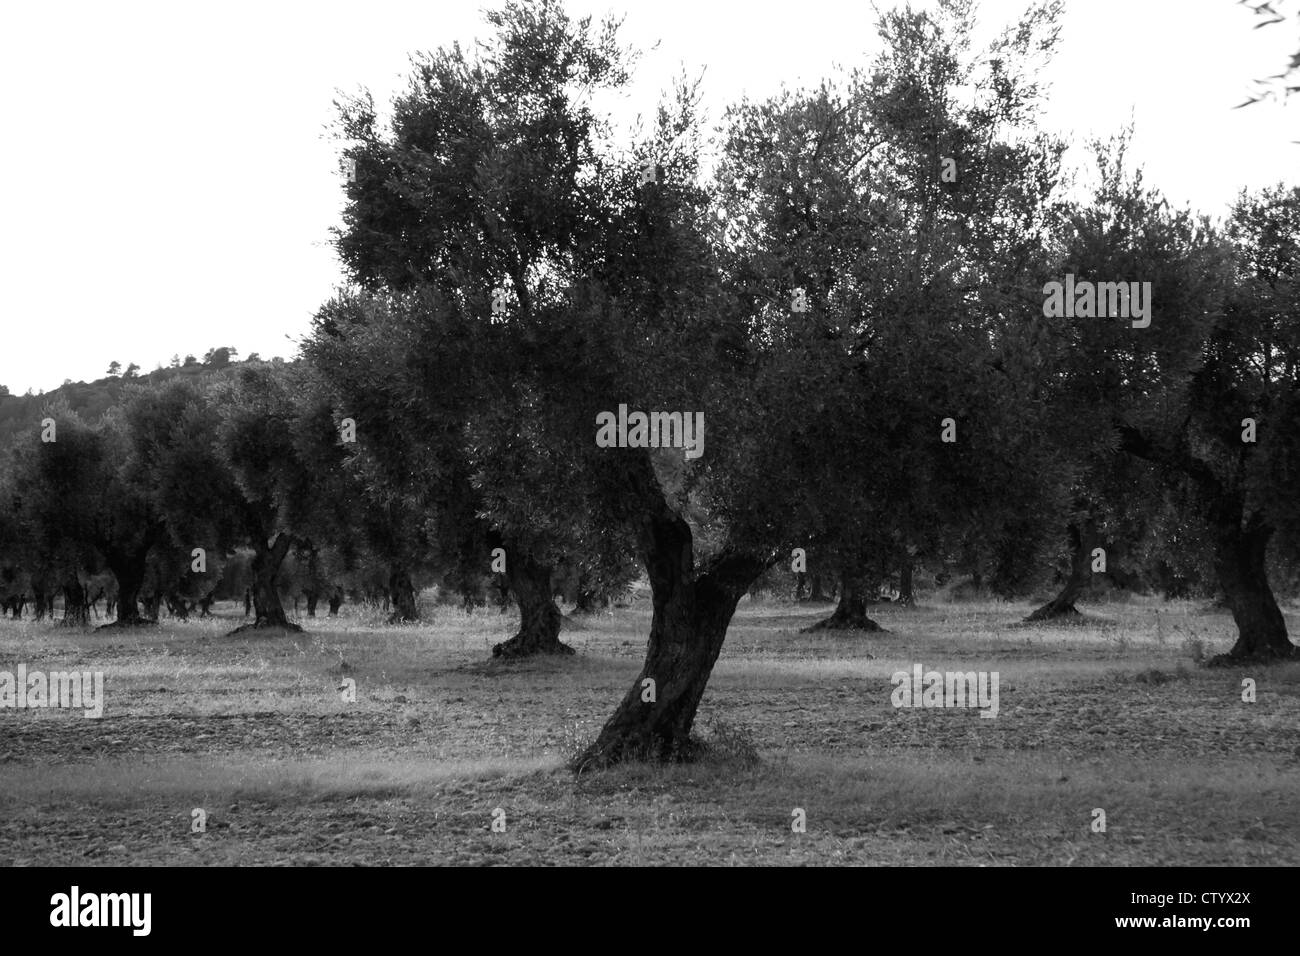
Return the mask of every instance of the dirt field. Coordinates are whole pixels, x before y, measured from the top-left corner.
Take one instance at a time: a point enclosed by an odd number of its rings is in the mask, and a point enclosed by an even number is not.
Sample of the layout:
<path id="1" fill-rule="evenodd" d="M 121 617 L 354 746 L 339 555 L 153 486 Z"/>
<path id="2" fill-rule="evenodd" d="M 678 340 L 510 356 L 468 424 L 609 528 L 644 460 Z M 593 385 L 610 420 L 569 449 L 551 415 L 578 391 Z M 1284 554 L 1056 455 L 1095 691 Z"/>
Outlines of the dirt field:
<path id="1" fill-rule="evenodd" d="M 126 633 L 72 632 L 27 620 L 0 624 L 0 670 L 91 670 L 105 673 L 105 715 L 89 720 L 78 711 L 0 708 L 0 864 L 966 864 L 971 865 L 1300 864 L 1300 665 L 1239 670 L 1204 670 L 1192 658 L 1229 648 L 1233 622 L 1194 605 L 1152 602 L 1089 607 L 1086 626 L 1015 628 L 1030 605 L 958 604 L 875 610 L 889 634 L 798 634 L 829 608 L 743 602 L 704 700 L 697 728 L 714 745 L 708 759 L 686 767 L 630 767 L 574 779 L 562 762 L 594 734 L 638 672 L 650 621 L 645 604 L 565 626 L 576 657 L 509 664 L 489 662 L 490 646 L 510 634 L 515 616 L 436 609 L 432 624 L 400 628 L 371 626 L 366 616 L 305 620 L 305 635 L 226 638 L 238 609 L 221 608 L 222 618 Z M 907 709 L 891 705 L 892 672 L 924 669 L 999 672 L 999 715 L 983 720 L 975 709 Z M 1242 678 L 1255 679 L 1257 702 L 1242 702 Z M 206 812 L 206 832 L 190 832 L 194 809 Z M 791 832 L 797 807 L 806 815 L 806 832 Z M 345 679 L 355 680 L 356 702 L 342 700 Z M 1092 832 L 1097 808 L 1105 811 L 1106 832 Z M 496 809 L 504 811 L 505 832 L 491 830 Z"/>

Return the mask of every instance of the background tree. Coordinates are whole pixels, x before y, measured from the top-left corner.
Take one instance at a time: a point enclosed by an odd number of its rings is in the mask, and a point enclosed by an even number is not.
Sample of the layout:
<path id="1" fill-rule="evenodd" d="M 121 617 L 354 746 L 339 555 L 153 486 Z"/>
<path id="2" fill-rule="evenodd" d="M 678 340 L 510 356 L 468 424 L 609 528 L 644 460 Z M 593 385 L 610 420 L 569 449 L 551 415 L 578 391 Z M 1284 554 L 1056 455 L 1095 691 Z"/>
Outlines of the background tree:
<path id="1" fill-rule="evenodd" d="M 1239 202 L 1224 238 L 1204 219 L 1173 209 L 1124 165 L 1123 137 L 1098 149 L 1099 180 L 1095 197 L 1072 213 L 1064 238 L 1062 272 L 1100 281 L 1150 281 L 1150 326 L 1137 329 L 1124 320 L 1083 318 L 1059 324 L 1058 330 L 1069 337 L 1078 386 L 1088 398 L 1094 421 L 1112 429 L 1119 449 L 1158 468 L 1157 475 L 1204 524 L 1214 549 L 1216 573 L 1238 625 L 1238 640 L 1224 661 L 1288 659 L 1296 654 L 1266 577 L 1267 548 L 1279 528 L 1288 526 L 1289 499 L 1278 480 L 1292 467 L 1293 427 L 1279 409 L 1288 408 L 1295 390 L 1294 302 L 1290 277 L 1298 233 L 1294 194 L 1279 190 Z M 1244 441 L 1246 418 L 1269 425 L 1258 441 Z"/>
<path id="2" fill-rule="evenodd" d="M 605 129 L 584 101 L 595 89 L 615 89 L 626 83 L 625 56 L 617 46 L 612 21 L 594 30 L 589 19 L 570 21 L 556 2 L 511 3 L 485 17 L 498 34 L 494 44 L 473 61 L 457 48 L 417 57 L 410 90 L 395 101 L 391 135 L 382 135 L 368 94 L 340 104 L 340 131 L 358 168 L 338 241 L 339 254 L 357 283 L 401 297 L 424 289 L 423 317 L 410 317 L 416 299 L 394 302 L 396 321 L 418 325 L 436 321 L 445 335 L 420 352 L 388 348 L 377 370 L 405 353 L 408 375 L 395 404 L 413 413 L 392 431 L 376 426 L 381 417 L 392 417 L 393 402 L 365 417 L 372 448 L 396 488 L 410 481 L 410 448 L 426 446 L 430 488 L 421 496 L 439 502 L 445 516 L 485 510 L 471 505 L 484 458 L 470 455 L 476 428 L 486 433 L 526 415 L 530 397 L 509 385 L 503 374 L 541 349 L 542 313 L 556 304 L 579 253 L 591 244 L 599 217 L 594 141 Z M 521 521 L 505 536 L 500 520 L 483 530 L 487 548 L 477 559 L 486 565 L 497 546 L 506 551 L 506 575 L 521 611 L 520 632 L 493 650 L 499 656 L 572 652 L 558 638 L 561 616 L 553 600 L 552 573 L 580 506 L 543 528 Z M 316 339 L 316 362 L 324 375 L 339 378 L 341 364 L 319 353 L 341 343 L 342 322 L 325 315 Z M 516 514 L 531 508 L 530 496 L 515 493 L 509 505 Z M 354 390 L 344 396 L 344 406 L 361 414 L 363 396 Z M 357 355 L 358 322 L 350 323 L 348 354 Z M 503 459 L 487 467 L 504 467 L 511 448 L 496 447 Z"/>
<path id="3" fill-rule="evenodd" d="M 174 607 L 185 607 L 213 592 L 225 558 L 243 538 L 242 497 L 235 475 L 214 440 L 222 420 L 211 385 L 199 385 L 179 378 L 141 388 L 133 394 L 122 412 L 131 448 L 127 467 L 134 482 L 141 486 L 161 517 L 166 532 L 149 553 L 142 591 L 146 616 L 156 620 L 160 603 L 169 600 Z M 204 575 L 193 574 L 194 548 L 202 548 L 209 571 Z"/>
<path id="4" fill-rule="evenodd" d="M 719 184 L 736 249 L 730 269 L 740 295 L 761 308 L 772 332 L 817 361 L 801 375 L 813 400 L 800 447 L 825 470 L 796 498 L 822 569 L 842 581 L 837 612 L 815 627 L 877 629 L 865 611 L 881 580 L 896 573 L 907 595 L 916 555 L 939 552 L 945 539 L 965 527 L 987 529 L 1024 514 L 1051 462 L 1035 451 L 1036 406 L 1026 401 L 1036 376 L 1031 362 L 1007 359 L 1026 350 L 1023 321 L 1034 305 L 1030 289 L 1043 268 L 1043 244 L 1063 147 L 1033 128 L 1041 94 L 1034 76 L 1052 54 L 1056 35 L 1055 10 L 1037 7 L 978 56 L 969 57 L 972 4 L 951 1 L 932 13 L 901 10 L 882 15 L 878 28 L 886 48 L 870 73 L 732 110 Z M 1023 549 L 1032 530 L 1021 524 L 1018 535 Z M 964 87 L 975 91 L 968 103 L 957 94 Z"/>
<path id="5" fill-rule="evenodd" d="M 54 421 L 53 441 L 42 441 L 44 427 L 31 433 L 30 439 L 16 450 L 14 462 L 14 489 L 17 535 L 23 543 L 21 560 L 36 579 L 35 588 L 44 612 L 50 586 L 61 589 L 64 601 L 63 625 L 88 626 L 89 610 L 85 587 L 86 578 L 102 569 L 102 556 L 94 544 L 100 512 L 100 494 L 111 472 L 103 436 L 64 406 L 56 404 L 46 407 L 45 418 Z"/>
<path id="6" fill-rule="evenodd" d="M 297 365 L 244 366 L 232 380 L 214 385 L 210 400 L 216 408 L 218 420 L 214 436 L 215 453 L 233 480 L 236 497 L 230 502 L 246 545 L 252 549 L 254 622 L 237 628 L 275 628 L 296 631 L 302 627 L 287 620 L 279 595 L 278 571 L 291 548 L 304 540 L 303 530 L 310 524 L 312 511 L 328 500 L 332 507 L 347 507 L 347 502 L 326 499 L 318 490 L 331 477 L 313 470 L 307 449 L 316 447 L 314 438 L 305 435 L 299 398 L 308 388 L 309 371 Z M 316 419 L 315 428 L 333 424 Z"/>

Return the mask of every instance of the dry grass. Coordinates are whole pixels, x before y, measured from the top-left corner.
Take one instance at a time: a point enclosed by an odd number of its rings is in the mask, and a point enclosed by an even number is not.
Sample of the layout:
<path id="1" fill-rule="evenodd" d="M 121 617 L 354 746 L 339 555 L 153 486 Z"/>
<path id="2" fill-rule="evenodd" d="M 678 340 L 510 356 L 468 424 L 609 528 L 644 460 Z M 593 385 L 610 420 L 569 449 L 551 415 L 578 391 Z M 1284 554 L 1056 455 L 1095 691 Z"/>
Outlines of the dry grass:
<path id="1" fill-rule="evenodd" d="M 415 627 L 365 627 L 361 618 L 311 619 L 305 635 L 224 637 L 236 616 L 130 633 L 77 633 L 27 621 L 0 623 L 0 667 L 103 670 L 107 703 L 100 721 L 67 712 L 0 709 L 0 863 L 637 863 L 1290 864 L 1300 863 L 1300 665 L 1241 671 L 1205 671 L 1191 660 L 1231 646 L 1232 621 L 1192 605 L 1135 601 L 1098 606 L 1083 625 L 1019 627 L 1028 606 L 991 602 L 876 611 L 888 635 L 798 633 L 828 610 L 744 603 L 711 681 L 697 726 L 710 746 L 701 761 L 687 766 L 631 766 L 574 779 L 563 761 L 589 740 L 638 672 L 650 621 L 646 604 L 579 621 L 564 634 L 577 656 L 509 664 L 489 660 L 490 646 L 511 634 L 514 616 L 439 610 L 433 622 Z M 889 676 L 918 662 L 936 670 L 997 670 L 1001 679 L 999 718 L 984 721 L 971 711 L 894 709 Z M 1257 680 L 1257 703 L 1239 699 L 1244 676 Z M 206 833 L 189 831 L 196 806 L 209 813 Z M 1106 810 L 1107 832 L 1091 831 L 1094 807 Z M 806 812 L 807 833 L 790 831 L 795 807 Z M 506 833 L 489 829 L 495 808 L 507 812 Z M 342 680 L 356 681 L 356 702 L 340 699 Z"/>

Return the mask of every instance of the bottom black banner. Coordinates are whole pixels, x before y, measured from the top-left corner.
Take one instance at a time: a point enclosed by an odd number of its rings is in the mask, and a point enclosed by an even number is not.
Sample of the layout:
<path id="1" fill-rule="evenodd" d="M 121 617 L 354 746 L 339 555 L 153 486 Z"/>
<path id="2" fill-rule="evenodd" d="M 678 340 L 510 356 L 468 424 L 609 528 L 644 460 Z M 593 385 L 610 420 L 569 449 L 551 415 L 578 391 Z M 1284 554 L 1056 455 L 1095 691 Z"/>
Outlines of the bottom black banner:
<path id="1" fill-rule="evenodd" d="M 539 944 L 553 935 L 545 926 L 582 924 L 584 932 L 624 934 L 631 927 L 661 940 L 676 927 L 690 926 L 693 941 L 713 927 L 731 943 L 754 932 L 769 944 L 785 928 L 806 938 L 820 929 L 865 940 L 899 933 L 918 942 L 929 934 L 944 944 L 1043 929 L 1051 940 L 1133 938 L 1140 946 L 1197 937 L 1228 945 L 1262 931 L 1272 936 L 1285 928 L 1295 876 L 1293 870 L 1209 868 L 1059 869 L 965 868 L 552 870 L 530 869 L 186 869 L 42 868 L 0 870 L 0 901 L 7 945 L 46 936 L 144 941 L 221 943 L 374 943 L 376 933 L 437 919 L 442 932 L 488 932 L 487 943 L 500 946 L 503 930 L 512 929 Z"/>

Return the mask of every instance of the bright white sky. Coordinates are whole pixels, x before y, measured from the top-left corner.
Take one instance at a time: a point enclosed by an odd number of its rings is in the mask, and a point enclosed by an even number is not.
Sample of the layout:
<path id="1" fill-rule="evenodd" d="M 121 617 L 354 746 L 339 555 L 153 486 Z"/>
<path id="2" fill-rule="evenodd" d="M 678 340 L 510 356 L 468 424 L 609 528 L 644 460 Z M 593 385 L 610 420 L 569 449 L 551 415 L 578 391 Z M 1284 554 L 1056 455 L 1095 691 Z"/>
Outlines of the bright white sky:
<path id="1" fill-rule="evenodd" d="M 225 344 L 264 356 L 292 356 L 313 312 L 341 278 L 326 230 L 337 222 L 342 200 L 336 146 L 325 134 L 336 89 L 370 88 L 381 105 L 403 82 L 407 52 L 485 36 L 478 0 L 224 1 L 219 3 L 43 1 L 0 6 L 0 89 L 4 89 L 5 141 L 0 148 L 0 290 L 0 381 L 16 394 L 101 377 L 112 359 L 149 370 L 171 358 Z M 1296 20 L 1254 31 L 1255 17 L 1231 0 L 1070 0 L 1046 125 L 1082 138 L 1114 131 L 1132 115 L 1136 122 L 1135 157 L 1171 199 L 1220 216 L 1240 187 L 1298 181 L 1300 97 L 1287 107 L 1266 103 L 1235 111 L 1251 79 L 1280 71 L 1298 44 Z M 835 64 L 865 63 L 876 47 L 870 6 L 860 0 L 570 0 L 572 13 L 626 12 L 624 40 L 647 49 L 625 116 L 649 111 L 681 67 L 707 68 L 704 90 L 711 121 L 744 93 L 759 99 L 785 83 L 814 83 Z M 990 26 L 1012 21 L 1024 6 L 1022 0 L 984 0 L 981 17 Z"/>

